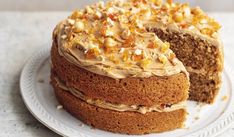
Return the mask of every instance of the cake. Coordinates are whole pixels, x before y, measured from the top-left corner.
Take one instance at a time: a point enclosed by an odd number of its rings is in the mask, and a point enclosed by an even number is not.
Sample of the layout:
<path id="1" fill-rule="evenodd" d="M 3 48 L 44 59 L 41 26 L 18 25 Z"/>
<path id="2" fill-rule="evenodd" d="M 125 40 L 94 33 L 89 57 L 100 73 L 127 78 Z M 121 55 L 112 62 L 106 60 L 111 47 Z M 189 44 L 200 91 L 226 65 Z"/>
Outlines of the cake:
<path id="1" fill-rule="evenodd" d="M 198 8 L 191 8 L 186 4 L 173 3 L 172 1 L 163 2 L 159 0 L 116 0 L 105 3 L 99 2 L 91 6 L 87 6 L 82 10 L 76 10 L 66 19 L 60 22 L 53 31 L 53 42 L 51 50 L 51 81 L 56 97 L 64 109 L 80 120 L 87 124 L 99 129 L 126 134 L 142 134 L 167 131 L 183 127 L 186 119 L 186 100 L 189 99 L 209 103 L 213 102 L 220 88 L 223 63 L 222 45 L 218 37 L 219 24 Z"/>

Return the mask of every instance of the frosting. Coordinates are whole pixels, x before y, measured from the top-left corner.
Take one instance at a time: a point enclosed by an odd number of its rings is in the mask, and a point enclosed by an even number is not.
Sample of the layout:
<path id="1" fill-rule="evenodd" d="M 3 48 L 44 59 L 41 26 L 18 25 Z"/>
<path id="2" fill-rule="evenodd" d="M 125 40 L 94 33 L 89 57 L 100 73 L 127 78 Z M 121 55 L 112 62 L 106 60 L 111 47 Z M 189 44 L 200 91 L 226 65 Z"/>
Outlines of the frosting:
<path id="1" fill-rule="evenodd" d="M 188 76 L 188 74 L 183 65 L 176 57 L 172 50 L 170 50 L 170 44 L 166 42 L 162 42 L 155 34 L 147 31 L 146 26 L 151 22 L 155 22 L 158 18 L 157 14 L 167 14 L 163 12 L 155 13 L 159 9 L 166 12 L 169 12 L 163 8 L 165 5 L 157 5 L 157 3 L 149 2 L 142 0 L 131 0 L 127 1 L 114 1 L 108 2 L 105 6 L 103 2 L 90 6 L 88 6 L 83 10 L 74 11 L 72 15 L 58 25 L 54 32 L 57 37 L 58 48 L 60 55 L 64 56 L 67 60 L 82 68 L 98 74 L 108 76 L 114 78 L 139 77 L 162 76 L 168 76 L 183 72 Z M 170 7 L 184 7 L 179 4 L 173 6 L 173 3 Z M 161 19 L 166 21 L 167 19 Z"/>
<path id="2" fill-rule="evenodd" d="M 185 109 L 186 105 L 186 103 L 185 101 L 177 103 L 178 104 L 168 104 L 154 105 L 150 107 L 148 107 L 140 105 L 133 105 L 119 104 L 115 104 L 101 100 L 97 99 L 93 99 L 86 97 L 83 93 L 76 89 L 71 87 L 68 87 L 64 84 L 57 78 L 55 76 L 56 83 L 60 88 L 64 90 L 69 92 L 78 98 L 82 100 L 91 105 L 92 105 L 106 109 L 118 111 L 124 112 L 122 111 L 131 111 L 138 112 L 144 114 L 148 112 L 154 112 L 152 111 L 163 112 L 169 112 L 181 109 Z"/>
<path id="3" fill-rule="evenodd" d="M 73 12 L 72 15 L 58 25 L 55 30 L 60 55 L 64 56 L 67 60 L 82 68 L 98 74 L 108 76 L 114 78 L 139 77 L 162 76 L 168 76 L 183 72 L 188 76 L 188 74 L 183 65 L 176 57 L 172 50 L 170 50 L 170 44 L 166 42 L 162 42 L 154 33 L 147 31 L 147 28 L 151 28 L 152 23 L 154 27 L 174 28 L 178 28 L 182 30 L 196 33 L 215 42 L 218 37 L 217 31 L 219 30 L 220 26 L 214 19 L 210 18 L 199 8 L 191 8 L 186 4 L 173 3 L 172 0 L 163 3 L 159 0 L 113 0 L 105 4 L 101 2 L 87 7 L 83 10 L 78 10 Z"/>

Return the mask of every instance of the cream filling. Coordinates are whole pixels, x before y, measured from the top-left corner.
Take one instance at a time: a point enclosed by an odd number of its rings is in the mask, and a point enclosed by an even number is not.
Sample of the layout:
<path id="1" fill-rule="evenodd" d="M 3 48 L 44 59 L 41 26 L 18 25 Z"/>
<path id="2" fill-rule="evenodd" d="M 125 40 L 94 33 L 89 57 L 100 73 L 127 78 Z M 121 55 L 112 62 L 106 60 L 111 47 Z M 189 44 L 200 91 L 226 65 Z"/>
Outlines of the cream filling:
<path id="1" fill-rule="evenodd" d="M 161 112 L 169 112 L 181 109 L 185 109 L 186 107 L 186 101 L 180 102 L 176 104 L 168 105 L 154 105 L 150 107 L 148 107 L 140 105 L 132 105 L 120 104 L 116 104 L 112 103 L 97 99 L 94 99 L 88 98 L 82 93 L 78 90 L 74 88 L 70 87 L 68 87 L 57 78 L 55 76 L 55 79 L 57 83 L 58 86 L 62 89 L 69 92 L 78 98 L 91 105 L 102 108 L 112 110 L 123 112 L 126 111 L 131 111 L 140 113 L 144 114 L 148 112 L 154 112 L 152 111 Z"/>

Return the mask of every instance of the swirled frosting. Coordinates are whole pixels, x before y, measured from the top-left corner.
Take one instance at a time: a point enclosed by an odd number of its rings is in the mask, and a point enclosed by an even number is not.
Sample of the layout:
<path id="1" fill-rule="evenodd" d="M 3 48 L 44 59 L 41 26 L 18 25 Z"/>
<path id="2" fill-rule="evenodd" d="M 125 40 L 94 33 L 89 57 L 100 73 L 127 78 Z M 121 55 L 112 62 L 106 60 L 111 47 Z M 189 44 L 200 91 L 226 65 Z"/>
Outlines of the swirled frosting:
<path id="1" fill-rule="evenodd" d="M 219 28 L 219 26 L 214 20 L 209 18 L 198 8 L 191 9 L 187 4 L 176 4 L 169 1 L 163 4 L 158 0 L 147 1 L 145 0 L 115 0 L 107 3 L 100 2 L 91 6 L 87 6 L 84 10 L 76 10 L 65 20 L 60 23 L 56 28 L 54 32 L 57 36 L 56 40 L 58 44 L 59 53 L 71 62 L 85 69 L 98 74 L 108 76 L 114 78 L 139 77 L 149 77 L 154 75 L 159 76 L 168 76 L 182 72 L 187 73 L 183 65 L 176 57 L 172 50 L 170 50 L 170 44 L 166 42 L 162 42 L 155 34 L 147 31 L 145 25 L 161 21 L 160 22 L 168 25 L 173 24 L 181 28 L 191 29 L 209 37 L 214 37 Z"/>

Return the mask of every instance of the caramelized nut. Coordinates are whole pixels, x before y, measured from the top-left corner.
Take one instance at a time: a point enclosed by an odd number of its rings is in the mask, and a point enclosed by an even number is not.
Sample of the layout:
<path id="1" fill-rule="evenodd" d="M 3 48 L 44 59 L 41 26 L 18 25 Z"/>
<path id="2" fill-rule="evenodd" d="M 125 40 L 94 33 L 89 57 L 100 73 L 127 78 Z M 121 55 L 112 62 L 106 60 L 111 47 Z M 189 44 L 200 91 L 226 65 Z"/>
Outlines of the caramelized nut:
<path id="1" fill-rule="evenodd" d="M 109 37 L 105 39 L 104 42 L 105 47 L 113 47 L 117 45 L 116 41 L 113 39 Z"/>
<path id="2" fill-rule="evenodd" d="M 75 21 L 76 20 L 71 19 L 67 19 L 68 23 L 72 25 L 74 25 Z"/>
<path id="3" fill-rule="evenodd" d="M 98 58 L 96 57 L 100 54 L 99 49 L 95 48 L 94 48 L 87 50 L 87 52 L 85 53 L 85 57 L 88 59 L 93 59 Z"/>
<path id="4" fill-rule="evenodd" d="M 199 15 L 203 13 L 203 11 L 198 7 L 191 9 L 191 13 L 195 15 Z"/>
<path id="5" fill-rule="evenodd" d="M 74 25 L 75 27 L 74 31 L 76 32 L 80 32 L 84 30 L 84 23 L 80 21 L 76 21 Z"/>
<path id="6" fill-rule="evenodd" d="M 167 57 L 165 55 L 161 54 L 160 53 L 158 60 L 159 58 L 159 60 L 162 64 L 166 64 L 167 60 Z"/>
<path id="7" fill-rule="evenodd" d="M 140 67 L 145 68 L 149 67 L 148 66 L 152 61 L 149 59 L 144 59 L 140 61 Z"/>
<path id="8" fill-rule="evenodd" d="M 162 43 L 161 52 L 164 53 L 170 48 L 170 43 L 166 42 L 163 44 Z"/>
<path id="9" fill-rule="evenodd" d="M 95 15 L 95 19 L 100 19 L 102 17 L 102 13 L 100 11 L 96 11 L 94 15 Z"/>
<path id="10" fill-rule="evenodd" d="M 171 60 L 171 61 L 177 56 L 172 52 L 170 53 L 169 54 L 169 60 Z"/>
<path id="11" fill-rule="evenodd" d="M 147 47 L 151 49 L 154 49 L 158 47 L 156 43 L 151 41 L 148 45 Z"/>
<path id="12" fill-rule="evenodd" d="M 70 18 L 74 20 L 78 18 L 82 17 L 83 13 L 82 11 L 77 10 L 75 11 L 74 11 L 70 17 Z"/>
<path id="13" fill-rule="evenodd" d="M 162 0 L 151 0 L 152 2 L 153 3 L 157 6 L 161 6 L 162 4 Z"/>
<path id="14" fill-rule="evenodd" d="M 181 22 L 184 18 L 183 19 L 183 14 L 179 12 L 175 13 L 173 16 L 173 20 L 176 22 Z"/>
<path id="15" fill-rule="evenodd" d="M 130 51 L 124 50 L 122 56 L 123 61 L 126 62 L 129 58 L 129 52 Z"/>
<path id="16" fill-rule="evenodd" d="M 136 55 L 141 55 L 142 54 L 142 50 L 138 49 L 136 49 L 134 53 Z"/>
<path id="17" fill-rule="evenodd" d="M 126 39 L 130 36 L 131 33 L 129 29 L 124 29 L 121 34 L 121 38 Z"/>
<path id="18" fill-rule="evenodd" d="M 125 41 L 123 44 L 123 47 L 134 47 L 135 45 L 134 46 L 135 40 L 135 39 L 131 34 Z"/>

